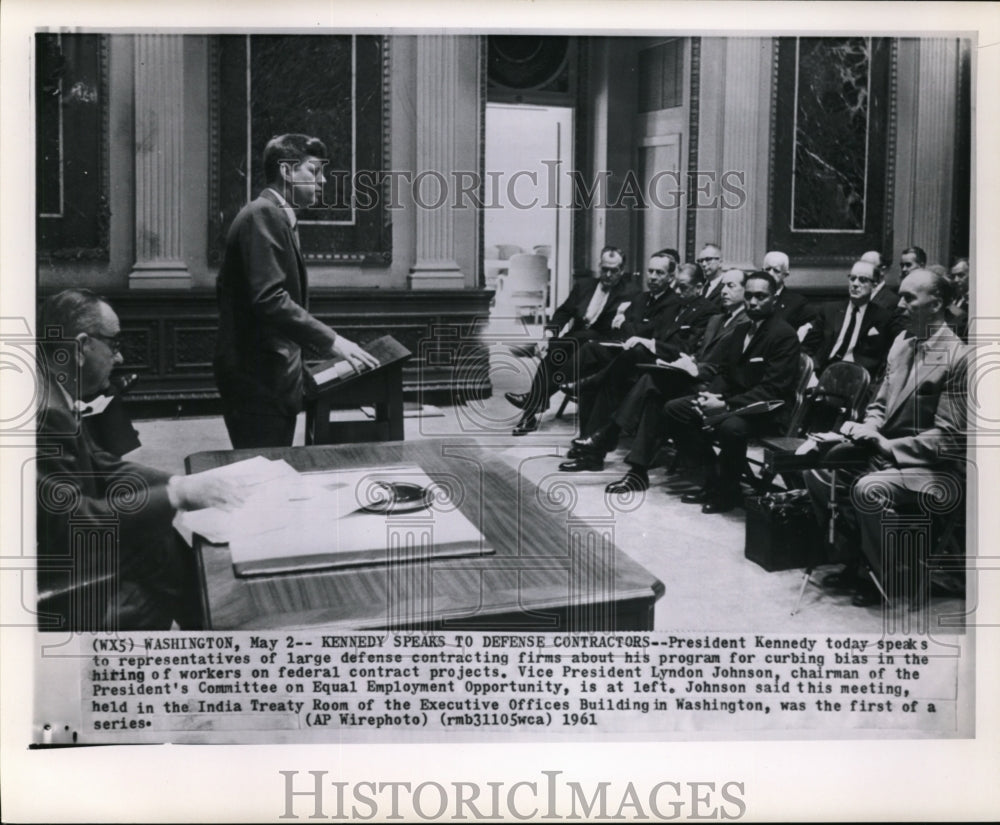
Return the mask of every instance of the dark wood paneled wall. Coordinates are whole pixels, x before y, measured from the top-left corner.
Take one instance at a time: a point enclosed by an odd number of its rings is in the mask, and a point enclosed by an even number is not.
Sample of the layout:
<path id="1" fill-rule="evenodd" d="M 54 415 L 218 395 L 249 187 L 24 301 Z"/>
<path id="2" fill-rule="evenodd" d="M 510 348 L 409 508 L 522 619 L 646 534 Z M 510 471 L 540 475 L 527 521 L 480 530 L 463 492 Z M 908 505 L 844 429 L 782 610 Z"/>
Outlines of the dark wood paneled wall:
<path id="1" fill-rule="evenodd" d="M 488 364 L 488 347 L 479 337 L 488 319 L 491 290 L 397 290 L 341 289 L 311 291 L 310 308 L 313 314 L 349 338 L 363 343 L 389 333 L 414 354 L 403 370 L 404 392 L 413 393 L 422 388 L 422 397 L 440 398 L 442 402 L 488 397 L 491 392 Z M 212 371 L 218 316 L 214 291 L 132 290 L 105 294 L 121 319 L 124 363 L 121 371 L 138 373 L 140 379 L 128 396 L 129 406 L 144 415 L 197 413 L 217 408 L 218 396 Z"/>

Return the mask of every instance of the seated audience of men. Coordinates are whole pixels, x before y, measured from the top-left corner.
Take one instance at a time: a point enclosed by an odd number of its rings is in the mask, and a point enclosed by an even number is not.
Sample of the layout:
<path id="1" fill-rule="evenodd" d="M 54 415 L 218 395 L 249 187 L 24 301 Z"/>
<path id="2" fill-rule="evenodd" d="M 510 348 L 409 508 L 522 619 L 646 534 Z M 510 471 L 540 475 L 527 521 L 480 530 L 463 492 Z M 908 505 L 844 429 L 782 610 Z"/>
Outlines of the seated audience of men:
<path id="1" fill-rule="evenodd" d="M 846 422 L 840 430 L 850 443 L 834 446 L 827 458 L 832 462 L 854 458 L 862 461 L 863 471 L 836 470 L 840 497 L 850 492 L 851 507 L 860 533 L 860 553 L 857 562 L 849 563 L 842 572 L 828 575 L 822 584 L 830 590 L 854 593 L 853 603 L 861 607 L 879 602 L 879 590 L 861 568 L 866 563 L 880 583 L 895 571 L 887 566 L 899 560 L 887 557 L 890 548 L 881 541 L 884 512 L 913 505 L 934 490 L 964 490 L 964 434 L 966 427 L 966 380 L 968 351 L 946 322 L 946 310 L 952 299 L 949 280 L 924 269 L 910 269 L 899 287 L 907 326 L 906 334 L 898 336 L 889 352 L 885 375 L 861 422 Z M 830 469 L 806 473 L 807 487 L 821 520 L 829 513 Z"/>
<path id="2" fill-rule="evenodd" d="M 540 415 L 547 409 L 550 399 L 560 384 L 575 380 L 579 350 L 586 341 L 613 340 L 618 333 L 611 326 L 621 304 L 632 299 L 635 287 L 625 279 L 624 255 L 617 247 L 607 246 L 601 251 L 599 278 L 578 278 L 567 298 L 555 311 L 545 328 L 546 342 L 540 346 L 541 361 L 527 393 L 505 393 L 506 400 L 524 412 L 512 435 L 520 436 L 538 429 Z"/>
<path id="3" fill-rule="evenodd" d="M 647 269 L 646 290 L 619 305 L 617 313 L 611 323 L 612 329 L 617 331 L 617 342 L 589 341 L 583 344 L 580 350 L 579 377 L 577 381 L 562 383 L 559 388 L 565 393 L 586 396 L 588 388 L 597 384 L 613 361 L 616 368 L 636 363 L 646 357 L 650 360 L 655 356 L 640 343 L 656 337 L 656 330 L 667 326 L 680 307 L 680 299 L 674 288 L 677 263 L 667 254 L 670 250 L 661 250 L 650 257 Z M 622 344 L 611 348 L 607 343 Z M 586 416 L 581 412 L 581 420 Z"/>
<path id="4" fill-rule="evenodd" d="M 749 323 L 742 324 L 714 354 L 710 366 L 714 368 L 706 390 L 669 401 L 664 405 L 655 401 L 644 403 L 640 411 L 620 411 L 609 431 L 616 436 L 618 427 L 636 433 L 625 461 L 630 467 L 624 478 L 607 486 L 609 494 L 645 490 L 649 485 L 648 471 L 664 439 L 670 436 L 681 454 L 706 471 L 705 484 L 700 492 L 683 497 L 685 501 L 701 503 L 705 513 L 725 512 L 738 504 L 739 483 L 744 464 L 748 437 L 774 431 L 793 400 L 801 344 L 793 328 L 772 313 L 777 284 L 768 273 L 754 272 L 746 277 L 745 302 Z M 782 400 L 783 409 L 742 416 L 738 411 L 757 401 Z M 600 431 L 592 437 L 595 452 L 609 442 L 608 432 Z M 712 446 L 713 439 L 718 439 L 722 452 L 717 461 Z"/>
<path id="5" fill-rule="evenodd" d="M 572 440 L 567 462 L 560 464 L 559 470 L 566 472 L 603 469 L 605 454 L 614 448 L 622 431 L 633 432 L 647 405 L 661 406 L 666 399 L 689 394 L 704 386 L 703 381 L 714 372 L 714 354 L 725 346 L 725 342 L 747 319 L 744 301 L 745 272 L 738 269 L 729 269 L 724 273 L 722 295 L 723 314 L 714 314 L 708 320 L 701 343 L 693 359 L 684 352 L 668 362 L 660 358 L 656 363 L 676 365 L 671 368 L 647 372 L 639 377 L 622 400 L 620 386 L 612 380 L 602 381 L 596 392 L 592 407 L 581 436 Z"/>
<path id="6" fill-rule="evenodd" d="M 563 390 L 577 395 L 582 432 L 588 433 L 607 421 L 607 409 L 613 410 L 626 395 L 638 377 L 637 367 L 644 363 L 651 363 L 658 358 L 673 361 L 682 353 L 698 351 L 708 320 L 718 314 L 713 304 L 700 295 L 703 279 L 699 265 L 685 264 L 678 268 L 674 283 L 674 300 L 662 305 L 666 308 L 654 318 L 648 318 L 645 312 L 642 320 L 624 324 L 633 334 L 627 338 L 620 353 L 597 372 L 583 378 L 571 385 L 564 385 Z M 599 393 L 603 403 L 595 410 L 595 399 Z M 644 304 L 641 300 L 633 301 L 632 307 Z M 608 350 L 600 345 L 589 344 L 584 348 L 597 347 Z"/>
<path id="7" fill-rule="evenodd" d="M 42 598 L 111 572 L 111 580 L 98 589 L 107 600 L 99 605 L 77 605 L 95 618 L 86 626 L 67 629 L 170 629 L 174 621 L 184 629 L 197 625 L 197 595 L 191 575 L 193 562 L 186 547 L 177 545 L 171 524 L 177 510 L 191 510 L 209 506 L 233 506 L 241 501 L 241 492 L 230 483 L 206 475 L 172 476 L 150 467 L 126 461 L 99 448 L 81 422 L 82 401 L 107 386 L 112 369 L 121 362 L 119 318 L 105 300 L 86 289 L 68 289 L 48 299 L 41 309 L 40 327 L 46 340 L 41 345 L 44 389 L 38 411 L 37 432 L 37 490 L 38 590 Z M 98 545 L 111 552 L 107 559 L 89 556 Z M 109 548 L 105 534 L 111 528 L 114 538 Z"/>
<path id="8" fill-rule="evenodd" d="M 845 361 L 857 363 L 864 367 L 875 380 L 880 376 L 890 345 L 901 329 L 896 326 L 894 313 L 870 301 L 875 281 L 874 267 L 870 263 L 859 261 L 852 266 L 848 279 L 848 298 L 846 302 L 827 303 L 821 306 L 815 317 L 813 326 L 802 345 L 805 349 L 815 354 L 815 369 L 818 374 L 831 363 Z"/>

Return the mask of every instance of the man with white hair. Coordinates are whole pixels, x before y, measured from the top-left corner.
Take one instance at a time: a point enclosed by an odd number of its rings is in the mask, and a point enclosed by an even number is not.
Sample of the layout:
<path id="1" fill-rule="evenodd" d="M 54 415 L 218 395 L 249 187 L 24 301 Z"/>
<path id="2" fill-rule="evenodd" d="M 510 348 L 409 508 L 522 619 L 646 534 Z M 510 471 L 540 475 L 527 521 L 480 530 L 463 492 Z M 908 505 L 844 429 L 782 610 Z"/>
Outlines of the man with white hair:
<path id="1" fill-rule="evenodd" d="M 784 321 L 797 331 L 801 341 L 815 321 L 816 311 L 804 296 L 787 288 L 786 281 L 790 273 L 790 264 L 788 255 L 780 251 L 769 251 L 764 257 L 761 269 L 771 275 L 778 285 L 778 291 L 774 298 L 774 316 Z"/>

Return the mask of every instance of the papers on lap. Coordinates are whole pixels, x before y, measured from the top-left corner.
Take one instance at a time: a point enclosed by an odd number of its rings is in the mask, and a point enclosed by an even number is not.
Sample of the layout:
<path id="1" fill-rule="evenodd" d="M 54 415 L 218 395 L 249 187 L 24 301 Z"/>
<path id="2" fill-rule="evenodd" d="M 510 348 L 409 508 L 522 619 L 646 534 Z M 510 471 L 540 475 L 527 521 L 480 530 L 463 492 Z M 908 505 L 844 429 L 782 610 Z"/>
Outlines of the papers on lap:
<path id="1" fill-rule="evenodd" d="M 492 553 L 479 530 L 452 505 L 444 491 L 416 466 L 367 468 L 299 475 L 283 461 L 271 462 L 258 457 L 244 471 L 256 474 L 257 481 L 242 508 L 228 513 L 212 509 L 184 514 L 185 526 L 213 543 L 229 543 L 236 575 L 250 576 L 372 564 L 380 564 Z M 396 505 L 390 500 L 392 483 L 427 489 L 426 499 Z M 248 461 L 224 467 L 232 478 L 241 478 L 237 469 Z M 266 470 L 259 462 L 283 466 Z"/>

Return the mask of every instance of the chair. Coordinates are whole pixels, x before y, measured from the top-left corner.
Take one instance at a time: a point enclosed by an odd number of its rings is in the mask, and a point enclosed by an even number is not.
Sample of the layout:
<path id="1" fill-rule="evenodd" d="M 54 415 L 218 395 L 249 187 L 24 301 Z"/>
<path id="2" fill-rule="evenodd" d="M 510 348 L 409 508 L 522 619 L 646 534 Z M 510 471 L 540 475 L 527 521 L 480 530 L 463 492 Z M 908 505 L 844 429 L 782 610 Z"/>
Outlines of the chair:
<path id="1" fill-rule="evenodd" d="M 816 386 L 803 393 L 802 402 L 796 407 L 785 435 L 763 438 L 758 441 L 765 451 L 762 473 L 756 484 L 769 486 L 775 475 L 796 469 L 793 456 L 807 433 L 837 431 L 847 420 L 860 420 L 868 394 L 871 376 L 863 366 L 849 362 L 835 362 L 827 367 L 820 376 Z"/>
<path id="2" fill-rule="evenodd" d="M 511 258 L 515 255 L 525 253 L 522 247 L 512 244 L 498 244 L 495 246 L 497 254 L 495 258 L 502 260 L 506 260 Z"/>
<path id="3" fill-rule="evenodd" d="M 542 255 L 528 254 L 516 254 L 510 258 L 507 273 L 497 277 L 496 304 L 498 308 L 508 308 L 517 311 L 519 316 L 529 310 L 535 322 L 544 321 L 549 281 L 549 271 L 546 260 Z"/>

